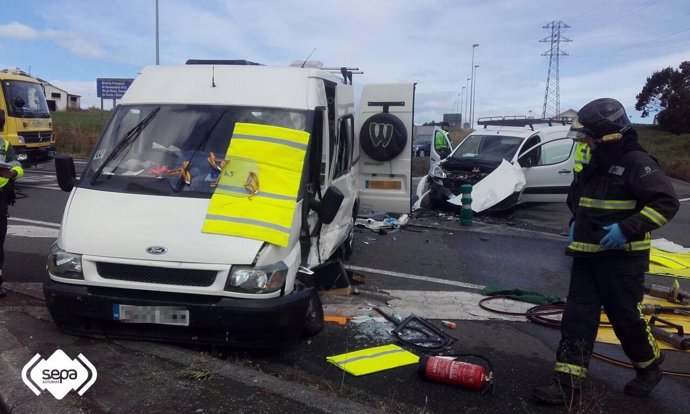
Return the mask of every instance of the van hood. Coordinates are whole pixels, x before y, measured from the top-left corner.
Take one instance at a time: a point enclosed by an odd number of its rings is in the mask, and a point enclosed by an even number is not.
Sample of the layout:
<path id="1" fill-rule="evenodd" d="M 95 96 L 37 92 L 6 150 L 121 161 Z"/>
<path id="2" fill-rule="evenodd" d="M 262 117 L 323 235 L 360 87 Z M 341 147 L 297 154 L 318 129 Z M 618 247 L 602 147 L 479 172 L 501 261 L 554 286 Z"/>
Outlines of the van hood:
<path id="1" fill-rule="evenodd" d="M 210 199 L 142 195 L 77 188 L 73 193 L 63 218 L 60 239 L 61 247 L 68 252 L 102 257 L 212 264 L 251 264 L 264 242 L 240 237 L 203 233 L 201 231 Z M 150 247 L 166 253 L 153 254 L 146 252 Z"/>

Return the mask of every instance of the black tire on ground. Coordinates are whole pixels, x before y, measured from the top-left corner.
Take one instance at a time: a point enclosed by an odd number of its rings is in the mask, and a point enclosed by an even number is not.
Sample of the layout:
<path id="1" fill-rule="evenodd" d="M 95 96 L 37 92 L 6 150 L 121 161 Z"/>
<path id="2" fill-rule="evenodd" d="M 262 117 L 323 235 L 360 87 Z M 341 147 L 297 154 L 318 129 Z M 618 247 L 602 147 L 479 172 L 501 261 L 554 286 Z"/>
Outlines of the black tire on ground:
<path id="1" fill-rule="evenodd" d="M 318 293 L 316 289 L 314 289 L 310 298 L 309 303 L 305 317 L 305 322 L 303 332 L 303 337 L 310 337 L 315 335 L 324 329 L 324 316 L 323 307 Z"/>

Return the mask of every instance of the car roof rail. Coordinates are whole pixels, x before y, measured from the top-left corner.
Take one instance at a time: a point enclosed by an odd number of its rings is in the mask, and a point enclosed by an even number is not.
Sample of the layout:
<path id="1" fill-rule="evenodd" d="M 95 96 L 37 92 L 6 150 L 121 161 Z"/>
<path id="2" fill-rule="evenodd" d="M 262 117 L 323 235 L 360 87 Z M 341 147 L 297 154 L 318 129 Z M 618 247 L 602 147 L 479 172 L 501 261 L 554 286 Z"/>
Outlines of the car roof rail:
<path id="1" fill-rule="evenodd" d="M 555 124 L 568 125 L 572 122 L 572 117 L 535 118 L 529 118 L 525 116 L 495 116 L 493 117 L 482 117 L 478 118 L 477 123 L 479 125 L 483 125 L 485 129 L 488 126 L 506 126 L 525 127 L 529 126 L 531 130 L 534 130 L 534 125 L 545 124 L 552 126 Z"/>

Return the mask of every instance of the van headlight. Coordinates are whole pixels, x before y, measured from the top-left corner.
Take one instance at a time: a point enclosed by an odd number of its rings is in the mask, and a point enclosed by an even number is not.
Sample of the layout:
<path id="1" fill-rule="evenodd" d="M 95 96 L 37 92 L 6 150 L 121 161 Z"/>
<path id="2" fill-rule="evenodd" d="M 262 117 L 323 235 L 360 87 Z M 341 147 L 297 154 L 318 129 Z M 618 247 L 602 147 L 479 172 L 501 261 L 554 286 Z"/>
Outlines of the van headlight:
<path id="1" fill-rule="evenodd" d="M 438 178 L 445 179 L 447 176 L 439 164 L 433 164 L 430 168 L 428 176 L 435 178 Z"/>
<path id="2" fill-rule="evenodd" d="M 231 270 L 225 285 L 225 291 L 231 291 L 249 293 L 271 293 L 280 290 L 284 287 L 288 271 L 288 267 L 282 262 L 271 265 L 260 267 L 256 267 L 234 266 Z"/>
<path id="3" fill-rule="evenodd" d="M 58 247 L 56 242 L 52 246 L 47 259 L 47 269 L 50 274 L 57 277 L 82 280 L 84 279 L 82 267 L 82 256 L 78 254 L 68 253 Z"/>

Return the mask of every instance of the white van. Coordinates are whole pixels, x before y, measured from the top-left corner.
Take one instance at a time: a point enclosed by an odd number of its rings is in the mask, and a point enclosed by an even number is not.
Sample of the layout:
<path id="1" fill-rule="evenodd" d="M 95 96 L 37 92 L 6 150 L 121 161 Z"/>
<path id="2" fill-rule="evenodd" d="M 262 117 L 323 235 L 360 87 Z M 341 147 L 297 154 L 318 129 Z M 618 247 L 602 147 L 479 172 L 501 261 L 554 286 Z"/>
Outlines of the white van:
<path id="1" fill-rule="evenodd" d="M 188 61 L 188 65 L 146 67 L 136 78 L 113 113 L 78 180 L 71 157 L 55 158 L 60 188 L 71 192 L 62 220 L 61 231 L 48 256 L 48 277 L 43 285 L 48 308 L 57 326 L 65 332 L 82 335 L 225 344 L 254 347 L 277 347 L 318 331 L 323 327 L 323 314 L 313 270 L 336 257 L 347 257 L 351 252 L 357 211 L 409 212 L 411 136 L 413 122 L 414 83 L 364 86 L 358 115 L 355 111 L 351 71 L 293 67 L 270 67 L 243 61 Z"/>

